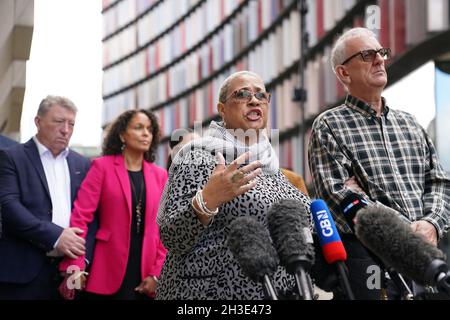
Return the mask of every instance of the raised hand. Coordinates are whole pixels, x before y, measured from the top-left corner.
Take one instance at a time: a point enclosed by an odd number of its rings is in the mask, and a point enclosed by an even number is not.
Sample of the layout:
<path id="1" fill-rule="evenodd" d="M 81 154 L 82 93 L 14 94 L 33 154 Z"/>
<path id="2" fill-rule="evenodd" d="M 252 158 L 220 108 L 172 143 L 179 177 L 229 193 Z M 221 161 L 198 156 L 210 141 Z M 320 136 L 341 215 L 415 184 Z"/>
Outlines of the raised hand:
<path id="1" fill-rule="evenodd" d="M 203 198 L 207 208 L 212 211 L 219 207 L 219 206 L 232 200 L 238 196 L 245 193 L 255 187 L 258 181 L 251 181 L 262 173 L 260 161 L 255 161 L 239 169 L 237 168 L 251 157 L 250 151 L 243 154 L 233 161 L 230 165 L 226 166 L 224 156 L 220 153 L 218 153 L 218 163 L 209 178 L 207 183 L 203 189 Z M 202 223 L 207 222 L 207 219 L 201 219 Z"/>

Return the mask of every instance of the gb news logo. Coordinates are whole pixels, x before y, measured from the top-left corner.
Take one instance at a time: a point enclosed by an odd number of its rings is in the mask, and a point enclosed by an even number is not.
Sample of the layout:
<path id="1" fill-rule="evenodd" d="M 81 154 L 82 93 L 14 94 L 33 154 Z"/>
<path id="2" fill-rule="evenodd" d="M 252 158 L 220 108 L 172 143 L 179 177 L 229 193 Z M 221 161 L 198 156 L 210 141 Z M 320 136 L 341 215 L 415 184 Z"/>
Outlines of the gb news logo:
<path id="1" fill-rule="evenodd" d="M 311 204 L 311 210 L 313 217 L 316 229 L 318 233 L 320 243 L 325 254 L 328 250 L 326 249 L 331 246 L 334 247 L 336 243 L 340 243 L 342 246 L 342 243 L 336 228 L 335 224 L 326 204 L 322 199 L 316 199 Z"/>
<path id="2" fill-rule="evenodd" d="M 334 233 L 330 220 L 329 215 L 326 210 L 322 210 L 318 212 L 317 213 L 317 217 L 319 224 L 320 228 L 319 229 L 322 235 L 327 238 L 331 237 Z"/>

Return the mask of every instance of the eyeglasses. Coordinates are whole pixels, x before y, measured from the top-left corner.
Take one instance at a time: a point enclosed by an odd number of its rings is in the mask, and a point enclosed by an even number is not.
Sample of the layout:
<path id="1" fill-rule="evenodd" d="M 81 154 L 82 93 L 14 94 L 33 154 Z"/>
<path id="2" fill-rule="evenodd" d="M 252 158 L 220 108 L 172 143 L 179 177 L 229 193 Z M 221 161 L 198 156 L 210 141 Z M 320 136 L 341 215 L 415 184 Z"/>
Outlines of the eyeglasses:
<path id="1" fill-rule="evenodd" d="M 386 60 L 390 58 L 391 56 L 391 49 L 389 48 L 380 48 L 382 49 L 374 50 L 376 49 L 363 50 L 353 55 L 347 59 L 341 64 L 344 65 L 359 55 L 360 55 L 364 62 L 373 62 L 375 59 L 377 54 L 380 54 L 383 59 Z"/>
<path id="2" fill-rule="evenodd" d="M 251 101 L 253 96 L 255 96 L 257 100 L 258 100 L 264 103 L 270 103 L 271 94 L 266 92 L 261 91 L 255 92 L 255 93 L 249 90 L 245 89 L 241 89 L 235 91 L 228 96 L 224 101 L 225 103 L 228 99 L 233 98 L 236 102 L 241 103 L 247 103 Z"/>

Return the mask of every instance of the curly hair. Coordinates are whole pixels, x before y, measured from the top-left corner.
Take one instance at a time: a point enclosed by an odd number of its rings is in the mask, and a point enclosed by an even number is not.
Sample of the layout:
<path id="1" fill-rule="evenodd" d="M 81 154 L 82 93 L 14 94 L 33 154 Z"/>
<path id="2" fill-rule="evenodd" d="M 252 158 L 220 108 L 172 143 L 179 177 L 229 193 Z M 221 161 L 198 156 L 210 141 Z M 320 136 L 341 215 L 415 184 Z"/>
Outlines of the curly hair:
<path id="1" fill-rule="evenodd" d="M 149 118 L 151 125 L 151 130 L 153 138 L 149 149 L 144 155 L 144 159 L 149 162 L 154 162 L 156 157 L 156 152 L 160 137 L 160 130 L 157 118 L 154 114 L 147 110 L 138 109 L 128 110 L 119 115 L 114 122 L 110 124 L 106 135 L 103 142 L 102 151 L 103 155 L 116 155 L 122 153 L 122 142 L 119 136 L 125 132 L 131 120 L 136 114 L 141 113 L 145 114 Z"/>

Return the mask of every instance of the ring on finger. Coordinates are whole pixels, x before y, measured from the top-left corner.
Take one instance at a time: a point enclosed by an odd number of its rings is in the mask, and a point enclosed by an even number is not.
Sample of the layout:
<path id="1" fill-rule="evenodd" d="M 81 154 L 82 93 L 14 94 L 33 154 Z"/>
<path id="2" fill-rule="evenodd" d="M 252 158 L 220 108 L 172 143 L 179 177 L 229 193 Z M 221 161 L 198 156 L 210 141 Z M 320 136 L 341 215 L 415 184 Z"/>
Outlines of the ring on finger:
<path id="1" fill-rule="evenodd" d="M 231 181 L 232 183 L 236 183 L 243 179 L 245 175 L 240 171 L 236 171 L 231 177 Z"/>

